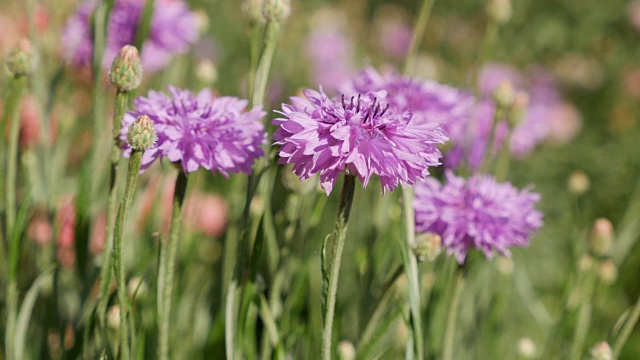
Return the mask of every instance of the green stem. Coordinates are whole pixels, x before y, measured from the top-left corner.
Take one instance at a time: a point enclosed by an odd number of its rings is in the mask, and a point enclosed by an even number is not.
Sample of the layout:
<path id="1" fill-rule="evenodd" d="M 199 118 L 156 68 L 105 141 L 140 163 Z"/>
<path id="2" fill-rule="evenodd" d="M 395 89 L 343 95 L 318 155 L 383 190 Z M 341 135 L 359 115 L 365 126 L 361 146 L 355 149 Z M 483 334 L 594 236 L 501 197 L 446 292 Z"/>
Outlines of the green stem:
<path id="1" fill-rule="evenodd" d="M 129 349 L 129 332 L 127 319 L 128 313 L 128 300 L 125 268 L 123 263 L 124 261 L 124 250 L 123 239 L 130 206 L 132 202 L 133 196 L 138 175 L 140 168 L 143 151 L 133 150 L 129 160 L 127 178 L 123 200 L 120 205 L 115 226 L 114 251 L 115 258 L 114 261 L 115 272 L 117 280 L 119 305 L 120 305 L 120 316 L 121 358 L 128 359 L 130 354 Z"/>
<path id="2" fill-rule="evenodd" d="M 487 172 L 490 164 L 493 153 L 494 145 L 498 123 L 500 122 L 502 113 L 502 109 L 496 105 L 489 135 L 487 143 L 481 164 L 479 169 L 479 173 L 482 174 Z"/>
<path id="3" fill-rule="evenodd" d="M 154 10 L 155 0 L 146 0 L 141 17 L 139 23 L 135 38 L 134 45 L 136 48 L 142 50 L 144 42 L 148 36 L 151 22 L 151 18 Z"/>
<path id="4" fill-rule="evenodd" d="M 613 354 L 613 359 L 617 359 L 621 352 L 631 333 L 638 322 L 640 318 L 640 295 L 637 301 L 633 308 L 630 316 L 625 322 L 625 324 L 620 334 L 616 339 L 612 350 Z"/>
<path id="5" fill-rule="evenodd" d="M 323 286 L 324 322 L 324 326 L 322 336 L 322 359 L 326 360 L 330 360 L 333 352 L 332 343 L 332 331 L 336 300 L 338 281 L 342 255 L 346 237 L 349 216 L 355 191 L 355 176 L 345 174 L 343 188 L 340 197 L 337 216 L 331 242 L 332 251 L 332 255 L 329 261 L 329 274 L 326 273 L 326 263 L 325 258 L 327 241 L 324 242 L 322 252 L 322 260 L 323 282 L 326 286 Z"/>
<path id="6" fill-rule="evenodd" d="M 263 104 L 272 61 L 277 43 L 281 25 L 279 22 L 275 22 L 269 21 L 266 26 L 266 29 L 264 46 L 256 72 L 255 82 L 251 99 L 252 107 Z"/>
<path id="7" fill-rule="evenodd" d="M 186 191 L 187 181 L 187 176 L 182 169 L 180 170 L 177 177 L 174 190 L 173 204 L 171 222 L 171 227 L 168 242 L 166 258 L 166 269 L 164 273 L 165 278 L 163 282 L 164 293 L 163 294 L 160 330 L 159 339 L 160 344 L 159 351 L 159 358 L 162 360 L 168 360 L 170 357 L 170 317 L 173 286 L 173 282 L 175 271 L 175 266 L 178 244 L 181 235 L 182 215 L 182 209 Z"/>
<path id="8" fill-rule="evenodd" d="M 617 267 L 621 267 L 640 237 L 640 221 L 637 220 L 640 218 L 640 177 L 637 183 L 632 193 L 631 193 L 627 208 L 619 227 L 620 231 L 619 231 L 615 242 L 616 244 L 612 258 Z"/>
<path id="9" fill-rule="evenodd" d="M 453 357 L 453 347 L 455 336 L 455 331 L 457 319 L 459 303 L 463 287 L 464 287 L 464 265 L 459 265 L 453 283 L 451 284 L 453 288 L 453 292 L 448 312 L 444 338 L 442 360 L 451 360 Z"/>
<path id="10" fill-rule="evenodd" d="M 413 252 L 415 245 L 415 223 L 413 201 L 414 195 L 412 187 L 402 188 L 406 237 L 406 242 L 402 245 L 403 259 L 403 263 L 408 282 L 408 290 L 411 319 L 413 342 L 416 357 L 423 360 L 423 343 L 422 326 L 420 310 L 420 286 L 418 265 L 417 260 Z"/>
<path id="11" fill-rule="evenodd" d="M 8 315 L 7 322 L 7 329 L 5 341 L 7 359 L 12 360 L 15 358 L 14 340 L 16 323 L 18 314 L 18 309 L 19 293 L 17 283 L 17 272 L 20 249 L 19 237 L 14 234 L 16 217 L 16 185 L 17 177 L 18 145 L 20 125 L 19 120 L 19 107 L 22 96 L 26 86 L 27 78 L 23 76 L 14 77 L 13 87 L 8 95 L 7 102 L 7 107 L 4 115 L 3 124 L 10 122 L 10 133 L 8 154 L 7 159 L 7 169 L 5 189 L 6 191 L 6 225 L 5 239 L 9 240 L 8 266 L 7 299 L 6 298 Z M 2 245 L 2 257 L 5 258 L 4 243 Z"/>
<path id="12" fill-rule="evenodd" d="M 590 325 L 592 308 L 592 304 L 594 293 L 597 283 L 597 275 L 593 269 L 586 276 L 584 280 L 584 293 L 581 297 L 582 302 L 578 311 L 578 317 L 574 334 L 570 358 L 574 360 L 578 360 L 582 358 L 582 352 L 586 339 Z"/>
<path id="13" fill-rule="evenodd" d="M 110 169 L 109 190 L 107 204 L 107 223 L 105 237 L 105 242 L 100 280 L 100 290 L 98 310 L 98 316 L 101 328 L 105 326 L 105 321 L 108 298 L 109 286 L 111 282 L 112 251 L 114 231 L 115 227 L 116 217 L 117 195 L 120 181 L 117 173 L 117 169 L 121 153 L 119 145 L 119 139 L 122 120 L 128 104 L 129 94 L 126 92 L 117 91 L 115 99 L 115 106 L 113 119 L 112 140 L 112 149 L 110 159 Z"/>
<path id="14" fill-rule="evenodd" d="M 419 13 L 418 18 L 413 30 L 413 33 L 404 68 L 404 73 L 407 74 L 414 68 L 417 55 L 422 39 L 426 29 L 433 5 L 436 0 L 423 0 Z"/>
<path id="15" fill-rule="evenodd" d="M 505 181 L 509 170 L 511 157 L 510 155 L 511 149 L 510 147 L 513 130 L 512 126 L 509 126 L 499 154 L 495 169 L 495 176 L 497 181 L 501 182 Z"/>

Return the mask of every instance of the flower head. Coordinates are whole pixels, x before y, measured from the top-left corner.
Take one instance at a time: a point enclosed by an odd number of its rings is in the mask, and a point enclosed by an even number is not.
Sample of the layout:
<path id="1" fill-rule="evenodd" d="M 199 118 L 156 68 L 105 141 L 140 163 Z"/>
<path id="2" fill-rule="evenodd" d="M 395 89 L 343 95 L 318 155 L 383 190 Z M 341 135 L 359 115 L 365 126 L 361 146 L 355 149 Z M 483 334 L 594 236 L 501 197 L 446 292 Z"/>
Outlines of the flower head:
<path id="1" fill-rule="evenodd" d="M 487 258 L 492 258 L 494 251 L 504 255 L 510 255 L 509 248 L 513 246 L 527 247 L 531 234 L 542 226 L 542 214 L 533 207 L 539 200 L 540 196 L 525 189 L 520 191 L 509 183 L 497 183 L 492 177 L 485 175 L 476 175 L 466 180 L 447 172 L 445 185 L 431 178 L 416 186 L 415 212 L 416 222 L 416 230 L 420 232 L 432 232 L 441 236 L 444 246 L 449 254 L 455 253 L 458 262 L 463 263 L 469 250 L 475 248 L 483 251 Z"/>
<path id="2" fill-rule="evenodd" d="M 373 92 L 335 99 L 330 99 L 322 91 L 304 90 L 305 98 L 291 97 L 291 104 L 283 104 L 282 118 L 275 119 L 273 123 L 279 126 L 273 137 L 277 145 L 282 145 L 279 151 L 280 163 L 292 163 L 294 173 L 303 180 L 316 173 L 320 174 L 321 186 L 329 195 L 339 175 L 345 170 L 359 178 L 366 188 L 372 175 L 377 174 L 380 179 L 383 191 L 392 191 L 399 184 L 413 184 L 417 181 L 425 179 L 429 173 L 428 167 L 440 165 L 441 154 L 435 146 L 447 140 L 439 128 L 429 124 L 418 123 L 410 112 L 396 112 L 390 111 L 384 92 Z"/>
<path id="3" fill-rule="evenodd" d="M 455 88 L 432 81 L 427 81 L 403 76 L 393 73 L 382 75 L 372 68 L 368 68 L 361 71 L 349 82 L 342 86 L 341 91 L 346 94 L 363 93 L 374 91 L 386 91 L 386 98 L 391 110 L 397 112 L 410 111 L 414 116 L 416 122 L 429 124 L 433 126 L 440 126 L 444 131 L 446 135 L 453 138 L 458 134 L 463 132 L 463 127 L 469 117 L 474 101 L 473 96 Z"/>
<path id="4" fill-rule="evenodd" d="M 14 47 L 11 51 L 8 56 L 6 65 L 11 74 L 16 77 L 21 76 L 27 76 L 33 73 L 35 66 L 34 56 L 31 43 L 28 40 L 24 39 L 19 42 L 18 46 Z"/>
<path id="5" fill-rule="evenodd" d="M 130 91 L 138 88 L 142 80 L 142 66 L 138 51 L 133 45 L 125 45 L 120 50 L 114 59 L 109 72 L 109 81 L 120 91 Z"/>
<path id="6" fill-rule="evenodd" d="M 148 97 L 137 97 L 135 104 L 135 111 L 125 114 L 120 139 L 125 140 L 129 128 L 140 115 L 147 115 L 152 121 L 157 134 L 157 145 L 145 151 L 142 158 L 141 169 L 146 169 L 157 157 L 166 157 L 173 162 L 180 162 L 185 172 L 192 172 L 201 167 L 214 172 L 220 172 L 224 177 L 231 173 L 243 172 L 249 173 L 254 159 L 263 155 L 261 145 L 266 141 L 263 124 L 259 121 L 266 113 L 258 107 L 244 113 L 248 101 L 232 97 L 215 97 L 208 88 L 194 95 L 190 91 L 169 87 L 170 95 L 150 90 Z M 129 156 L 131 150 L 127 148 L 124 156 Z"/>
<path id="7" fill-rule="evenodd" d="M 147 41 L 143 43 L 141 51 L 142 64 L 146 72 L 155 72 L 165 67 L 174 54 L 185 52 L 191 44 L 197 40 L 198 35 L 196 15 L 190 11 L 186 3 L 179 0 L 155 0 Z M 105 67 L 110 66 L 118 51 L 125 45 L 134 43 L 142 16 L 145 1 L 139 0 L 116 0 L 109 18 L 105 51 L 103 62 Z M 80 5 L 75 15 L 69 19 L 63 31 L 63 43 L 65 47 L 67 60 L 74 65 L 90 65 L 93 45 L 92 43 L 90 18 L 96 6 L 96 1 L 88 0 Z"/>

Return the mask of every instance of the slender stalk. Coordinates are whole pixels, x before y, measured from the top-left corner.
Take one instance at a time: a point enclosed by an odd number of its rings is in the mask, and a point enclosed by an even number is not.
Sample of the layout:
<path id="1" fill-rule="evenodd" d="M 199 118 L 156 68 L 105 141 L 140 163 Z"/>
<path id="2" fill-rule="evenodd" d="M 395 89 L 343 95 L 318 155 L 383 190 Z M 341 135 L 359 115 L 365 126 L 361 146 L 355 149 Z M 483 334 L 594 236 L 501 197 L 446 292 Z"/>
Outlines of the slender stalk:
<path id="1" fill-rule="evenodd" d="M 19 106 L 24 91 L 26 87 L 27 76 L 15 76 L 13 83 L 13 87 L 8 95 L 7 102 L 7 107 L 4 115 L 3 124 L 10 122 L 10 130 L 9 145 L 7 160 L 7 168 L 5 189 L 6 213 L 5 237 L 10 243 L 8 258 L 8 277 L 6 299 L 8 316 L 5 343 L 7 359 L 11 360 L 15 359 L 14 348 L 14 341 L 18 309 L 19 293 L 17 283 L 17 268 L 20 249 L 18 238 L 14 233 L 15 229 L 16 213 L 16 187 L 17 173 L 19 129 L 20 129 L 19 116 Z M 4 242 L 2 248 L 2 254 L 4 258 Z"/>
<path id="2" fill-rule="evenodd" d="M 180 170 L 177 177 L 174 190 L 173 204 L 171 222 L 171 227 L 168 241 L 166 259 L 166 269 L 164 275 L 163 287 L 164 291 L 163 295 L 162 306 L 159 340 L 160 344 L 158 356 L 160 360 L 168 360 L 170 357 L 170 317 L 173 287 L 173 283 L 175 272 L 175 266 L 178 244 L 181 235 L 182 215 L 182 209 L 186 191 L 187 181 L 187 174 Z"/>
<path id="3" fill-rule="evenodd" d="M 626 321 L 622 330 L 616 339 L 612 350 L 613 354 L 613 359 L 617 359 L 619 356 L 631 333 L 638 322 L 640 318 L 640 295 L 637 301 L 633 308 L 630 316 Z"/>
<path id="4" fill-rule="evenodd" d="M 619 230 L 615 243 L 616 243 L 612 258 L 618 268 L 621 267 L 631 251 L 637 243 L 640 238 L 640 221 L 637 220 L 640 218 L 640 178 L 639 178 L 633 191 L 630 195 L 630 199 L 622 220 L 620 223 Z"/>
<path id="5" fill-rule="evenodd" d="M 119 178 L 117 172 L 118 165 L 121 154 L 119 145 L 120 125 L 127 107 L 129 96 L 128 92 L 117 91 L 115 99 L 115 106 L 113 119 L 112 140 L 112 147 L 110 159 L 111 164 L 110 169 L 109 190 L 107 206 L 107 223 L 105 237 L 105 243 L 101 273 L 100 278 L 100 290 L 98 310 L 98 317 L 101 327 L 105 326 L 106 311 L 107 305 L 109 286 L 111 282 L 112 250 L 114 233 L 116 218 L 117 195 L 119 186 Z"/>
<path id="6" fill-rule="evenodd" d="M 451 284 L 453 288 L 453 292 L 448 312 L 444 338 L 442 360 L 449 360 L 453 359 L 453 347 L 455 336 L 455 332 L 460 298 L 464 284 L 464 265 L 459 265 L 453 283 Z"/>
<path id="7" fill-rule="evenodd" d="M 324 323 L 322 337 L 322 359 L 326 360 L 330 360 L 333 352 L 332 343 L 332 331 L 336 300 L 338 281 L 342 255 L 344 247 L 348 225 L 348 221 L 355 190 L 355 176 L 345 174 L 343 188 L 340 197 L 335 227 L 331 239 L 332 255 L 329 261 L 329 272 L 326 274 L 326 263 L 325 258 L 327 241 L 323 244 L 322 255 L 322 260 L 323 280 L 327 280 L 325 288 L 323 285 Z"/>
<path id="8" fill-rule="evenodd" d="M 511 149 L 510 146 L 513 130 L 512 126 L 509 126 L 508 130 L 499 153 L 497 162 L 495 168 L 495 176 L 497 181 L 500 182 L 505 181 L 509 170 L 511 157 L 510 158 L 510 153 Z"/>
<path id="9" fill-rule="evenodd" d="M 584 283 L 584 293 L 581 297 L 582 302 L 578 311 L 578 317 L 575 329 L 571 350 L 571 354 L 570 358 L 574 360 L 578 360 L 582 358 L 582 353 L 590 325 L 592 309 L 592 303 L 595 290 L 597 283 L 597 275 L 593 269 L 586 276 Z"/>
<path id="10" fill-rule="evenodd" d="M 132 150 L 131 156 L 129 160 L 127 179 L 123 201 L 121 202 L 115 226 L 115 236 L 113 244 L 115 258 L 114 261 L 114 271 L 116 275 L 120 310 L 120 314 L 121 358 L 128 359 L 130 354 L 129 339 L 129 332 L 127 319 L 128 313 L 128 300 L 126 278 L 125 268 L 123 264 L 124 258 L 124 253 L 123 238 L 129 211 L 135 189 L 135 186 L 140 168 L 143 151 L 136 150 Z"/>
<path id="11" fill-rule="evenodd" d="M 488 171 L 492 156 L 498 123 L 501 121 L 502 110 L 497 104 L 495 109 L 491 127 L 487 143 L 481 164 L 479 169 L 479 173 L 485 173 Z"/>
<path id="12" fill-rule="evenodd" d="M 413 33 L 404 68 L 404 73 L 407 74 L 414 68 L 417 55 L 424 34 L 426 29 L 433 5 L 436 0 L 423 0 L 419 11 L 419 15 L 413 30 Z"/>
<path id="13" fill-rule="evenodd" d="M 271 21 L 266 24 L 266 29 L 264 47 L 258 65 L 256 72 L 255 82 L 251 99 L 252 106 L 263 105 L 268 80 L 272 62 L 276 47 L 281 26 L 280 22 Z"/>

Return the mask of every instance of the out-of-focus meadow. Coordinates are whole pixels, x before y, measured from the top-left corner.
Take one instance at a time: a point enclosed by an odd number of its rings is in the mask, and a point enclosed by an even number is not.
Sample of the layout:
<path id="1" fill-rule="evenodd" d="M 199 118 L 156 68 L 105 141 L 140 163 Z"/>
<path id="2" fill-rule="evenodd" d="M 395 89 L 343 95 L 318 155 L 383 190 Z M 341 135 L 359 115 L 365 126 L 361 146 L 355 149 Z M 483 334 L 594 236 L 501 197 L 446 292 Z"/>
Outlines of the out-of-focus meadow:
<path id="1" fill-rule="evenodd" d="M 308 88 L 339 94 L 335 89 L 368 66 L 446 84 L 478 96 L 477 76 L 488 63 L 519 72 L 530 84 L 543 78 L 553 84 L 555 104 L 545 112 L 544 135 L 530 150 L 513 157 L 505 178 L 520 189 L 528 188 L 542 196 L 536 206 L 545 221 L 525 248 L 513 248 L 511 257 L 495 256 L 489 261 L 472 249 L 452 341 L 454 359 L 599 359 L 595 345 L 606 340 L 620 359 L 640 359 L 640 327 L 635 326 L 621 349 L 614 347 L 633 317 L 640 290 L 640 179 L 640 1 L 612 0 L 434 1 L 424 34 L 406 71 L 405 65 L 422 2 L 418 0 L 383 1 L 379 0 L 291 1 L 291 15 L 281 22 L 264 98 L 266 131 L 272 135 L 276 127 L 269 123 L 286 102 Z M 117 275 L 100 291 L 106 238 L 112 118 L 116 91 L 108 80 L 108 63 L 95 76 L 90 63 L 73 63 L 68 21 L 77 12 L 80 1 L 0 1 L 0 55 L 3 60 L 22 39 L 29 39 L 36 62 L 17 113 L 19 124 L 16 200 L 11 234 L 7 230 L 7 165 L 10 161 L 10 115 L 2 124 L 2 259 L 0 274 L 0 342 L 6 359 L 123 358 Z M 190 174 L 184 206 L 182 233 L 178 241 L 168 340 L 171 359 L 285 359 L 319 359 L 324 318 L 321 252 L 325 238 L 333 231 L 342 179 L 328 197 L 315 176 L 301 182 L 288 165 L 275 165 L 275 148 L 268 155 L 262 180 L 246 210 L 247 186 L 257 176 L 231 173 L 229 178 L 201 169 Z M 442 358 L 457 261 L 444 250 L 431 261 L 418 262 L 418 280 L 410 277 L 401 244 L 405 235 L 401 189 L 383 195 L 376 176 L 365 189 L 357 182 L 338 286 L 331 352 L 340 359 Z M 132 112 L 135 96 L 148 96 L 149 90 L 166 91 L 167 84 L 195 92 L 208 87 L 217 95 L 251 99 L 257 63 L 262 55 L 264 25 L 250 23 L 240 1 L 188 0 L 198 39 L 173 55 L 159 71 L 145 71 L 140 88 L 131 91 L 127 110 Z M 128 339 L 131 359 L 155 358 L 163 340 L 158 315 L 166 286 L 160 282 L 161 243 L 168 240 L 177 169 L 166 160 L 157 161 L 139 176 L 124 232 L 122 265 L 128 290 Z M 9 113 L 14 77 L 5 70 L 0 78 L 0 114 Z M 236 277 L 246 235 L 254 242 L 246 283 Z M 612 238 L 611 250 L 599 253 L 589 246 L 600 236 Z M 123 180 L 129 160 L 121 156 L 118 169 Z M 490 11 L 507 11 L 504 23 L 497 22 Z M 411 292 L 418 291 L 418 328 Z M 445 170 L 433 167 L 432 176 L 443 180 Z M 17 292 L 17 308 L 9 306 L 12 290 Z M 124 179 L 116 189 L 118 202 L 124 192 Z M 421 332 L 421 346 L 416 346 L 416 329 Z M 90 15 L 87 23 L 93 27 L 98 16 Z M 444 164 L 451 145 L 443 145 Z"/>

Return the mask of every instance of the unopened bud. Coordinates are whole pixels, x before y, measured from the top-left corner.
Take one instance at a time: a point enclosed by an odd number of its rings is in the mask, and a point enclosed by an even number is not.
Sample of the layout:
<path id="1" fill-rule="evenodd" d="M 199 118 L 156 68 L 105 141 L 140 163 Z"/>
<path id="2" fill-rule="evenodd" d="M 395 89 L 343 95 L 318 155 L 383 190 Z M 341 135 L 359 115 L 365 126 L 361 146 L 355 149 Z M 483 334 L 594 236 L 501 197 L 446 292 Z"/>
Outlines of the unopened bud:
<path id="1" fill-rule="evenodd" d="M 127 135 L 127 141 L 133 150 L 143 151 L 153 146 L 157 139 L 156 131 L 153 125 L 153 122 L 146 114 L 138 117 L 136 121 L 129 127 Z"/>
<path id="2" fill-rule="evenodd" d="M 265 16 L 263 14 L 263 9 L 262 11 L 264 0 L 245 0 L 242 5 L 242 11 L 252 25 L 264 25 L 266 22 Z"/>
<path id="3" fill-rule="evenodd" d="M 196 69 L 196 74 L 197 78 L 207 84 L 211 84 L 215 83 L 218 77 L 218 73 L 216 68 L 212 61 L 207 59 L 199 62 Z"/>
<path id="4" fill-rule="evenodd" d="M 524 116 L 527 108 L 529 104 L 529 95 L 524 91 L 518 91 L 515 96 L 514 100 L 508 115 L 507 118 L 510 126 L 514 127 L 521 123 Z"/>
<path id="5" fill-rule="evenodd" d="M 419 261 L 422 262 L 426 260 L 431 261 L 435 260 L 441 252 L 442 248 L 442 240 L 440 236 L 434 233 L 425 233 L 423 234 L 419 234 L 416 239 L 416 243 L 414 249 L 414 253 Z"/>
<path id="6" fill-rule="evenodd" d="M 613 360 L 613 354 L 611 348 L 607 342 L 600 342 L 593 347 L 590 351 L 589 356 L 589 360 Z"/>
<path id="7" fill-rule="evenodd" d="M 609 256 L 612 248 L 614 233 L 612 224 L 607 218 L 597 218 L 594 224 L 589 239 L 588 244 L 590 252 L 595 256 L 600 258 Z"/>
<path id="8" fill-rule="evenodd" d="M 349 341 L 345 340 L 342 340 L 338 345 L 338 359 L 343 360 L 354 360 L 356 357 L 356 349 L 353 343 Z"/>
<path id="9" fill-rule="evenodd" d="M 498 108 L 505 109 L 509 109 L 513 104 L 515 100 L 516 94 L 515 96 L 515 91 L 511 82 L 509 81 L 504 81 L 494 90 L 493 94 L 493 98 Z"/>
<path id="10" fill-rule="evenodd" d="M 532 359 L 536 357 L 537 350 L 535 344 L 531 338 L 521 338 L 518 342 L 517 344 L 518 352 L 521 357 L 525 359 Z"/>
<path id="11" fill-rule="evenodd" d="M 264 18 L 268 21 L 281 23 L 289 17 L 291 11 L 291 7 L 290 0 L 264 0 L 263 3 L 262 11 Z"/>
<path id="12" fill-rule="evenodd" d="M 486 10 L 489 17 L 495 22 L 501 25 L 505 24 L 511 19 L 512 15 L 512 5 L 511 0 L 488 0 Z"/>
<path id="13" fill-rule="evenodd" d="M 28 40 L 24 39 L 19 42 L 18 46 L 14 47 L 9 53 L 6 64 L 8 69 L 14 77 L 31 75 L 34 71 L 35 63 L 31 44 Z"/>
<path id="14" fill-rule="evenodd" d="M 590 271 L 593 267 L 595 262 L 592 256 L 588 254 L 585 254 L 580 260 L 578 264 L 578 268 L 579 272 L 584 273 Z"/>
<path id="15" fill-rule="evenodd" d="M 601 282 L 606 285 L 610 285 L 614 283 L 617 278 L 618 272 L 616 265 L 610 260 L 605 260 L 598 266 L 597 275 Z"/>
<path id="16" fill-rule="evenodd" d="M 118 329 L 120 325 L 120 309 L 118 305 L 113 305 L 108 309 L 107 314 L 107 323 L 110 328 L 114 329 Z"/>
<path id="17" fill-rule="evenodd" d="M 141 84 L 143 70 L 138 50 L 133 45 L 125 45 L 120 50 L 113 61 L 111 67 L 109 74 L 109 80 L 119 91 L 130 91 L 135 89 Z"/>
<path id="18" fill-rule="evenodd" d="M 577 170 L 570 174 L 568 181 L 568 187 L 571 192 L 576 195 L 581 195 L 585 193 L 589 190 L 590 186 L 590 181 L 586 174 L 583 171 Z"/>

